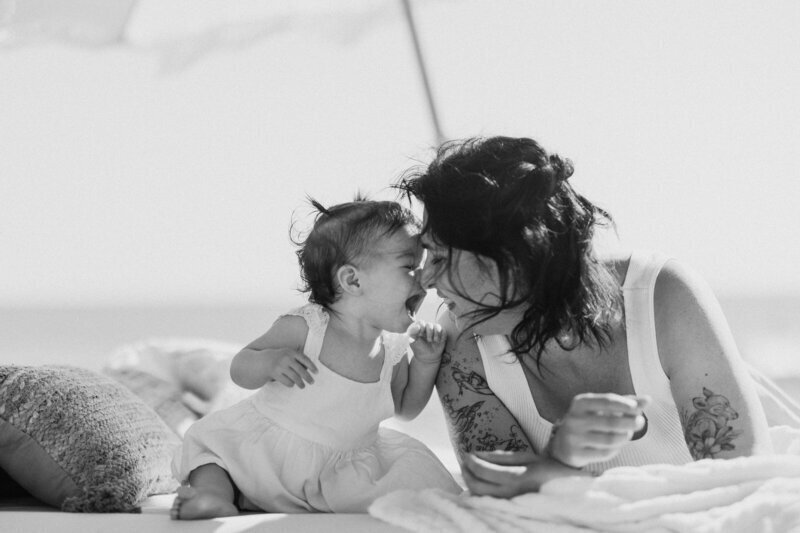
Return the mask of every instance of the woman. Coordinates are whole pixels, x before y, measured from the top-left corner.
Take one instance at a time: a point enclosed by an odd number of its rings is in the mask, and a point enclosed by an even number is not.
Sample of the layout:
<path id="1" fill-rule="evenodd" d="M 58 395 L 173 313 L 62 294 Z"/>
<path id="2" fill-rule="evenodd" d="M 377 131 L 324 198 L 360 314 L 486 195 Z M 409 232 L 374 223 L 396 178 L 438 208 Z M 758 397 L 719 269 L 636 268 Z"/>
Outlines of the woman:
<path id="1" fill-rule="evenodd" d="M 727 458 L 771 452 L 764 412 L 719 306 L 707 285 L 681 263 L 658 254 L 643 252 L 597 257 L 591 245 L 596 227 L 611 223 L 611 217 L 573 189 L 568 180 L 573 170 L 570 162 L 546 151 L 531 138 L 493 137 L 444 144 L 430 165 L 405 177 L 398 187 L 425 205 L 422 242 L 428 253 L 421 275 L 425 288 L 434 288 L 450 310 L 440 318 L 449 340 L 436 383 L 467 484 L 474 494 L 509 496 L 536 489 L 551 476 L 598 473 L 613 466 L 658 463 L 681 464 L 701 458 Z"/>

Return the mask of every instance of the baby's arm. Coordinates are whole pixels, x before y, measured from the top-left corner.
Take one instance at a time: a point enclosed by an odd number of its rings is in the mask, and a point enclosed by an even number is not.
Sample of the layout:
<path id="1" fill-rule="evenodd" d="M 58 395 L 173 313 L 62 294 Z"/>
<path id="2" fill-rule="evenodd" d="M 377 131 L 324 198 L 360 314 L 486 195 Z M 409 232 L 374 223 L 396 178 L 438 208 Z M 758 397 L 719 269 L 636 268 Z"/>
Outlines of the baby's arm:
<path id="1" fill-rule="evenodd" d="M 314 380 L 309 372 L 317 372 L 316 365 L 302 352 L 308 331 L 308 327 L 301 316 L 285 316 L 278 319 L 267 332 L 237 353 L 231 364 L 230 375 L 235 384 L 247 389 L 257 389 L 271 381 L 278 381 L 288 387 L 296 385 L 301 388 L 305 388 L 305 382 L 311 384 Z"/>
<path id="2" fill-rule="evenodd" d="M 408 333 L 414 341 L 410 344 L 413 355 L 410 362 L 405 358 L 394 367 L 392 382 L 392 392 L 395 404 L 395 415 L 402 420 L 410 420 L 414 418 L 424 409 L 431 395 L 438 372 L 445 343 L 445 337 L 441 327 L 437 324 L 418 322 L 409 327 Z"/>

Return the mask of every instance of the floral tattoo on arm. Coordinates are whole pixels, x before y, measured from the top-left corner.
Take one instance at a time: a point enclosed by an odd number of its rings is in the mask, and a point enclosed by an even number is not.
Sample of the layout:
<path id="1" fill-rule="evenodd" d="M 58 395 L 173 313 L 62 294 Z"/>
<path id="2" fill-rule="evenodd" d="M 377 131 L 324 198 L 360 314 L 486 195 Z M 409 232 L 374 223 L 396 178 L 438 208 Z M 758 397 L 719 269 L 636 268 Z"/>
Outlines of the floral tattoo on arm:
<path id="1" fill-rule="evenodd" d="M 484 400 L 470 401 L 476 396 L 495 396 L 484 377 L 472 370 L 462 368 L 447 351 L 443 357 L 443 364 L 437 379 L 437 388 L 440 392 L 442 405 L 445 412 L 452 439 L 460 452 L 504 450 L 505 451 L 522 451 L 530 449 L 525 440 L 520 438 L 521 430 L 516 425 L 512 425 L 505 434 L 505 438 L 496 435 L 493 420 L 502 407 L 493 407 Z"/>
<path id="2" fill-rule="evenodd" d="M 704 387 L 702 396 L 694 397 L 692 402 L 696 410 L 690 414 L 687 408 L 682 414 L 685 439 L 690 452 L 695 460 L 706 458 L 714 458 L 721 452 L 735 449 L 733 442 L 742 432 L 728 425 L 728 421 L 737 419 L 740 415 L 730 405 L 729 401 L 725 396 L 717 394 Z"/>

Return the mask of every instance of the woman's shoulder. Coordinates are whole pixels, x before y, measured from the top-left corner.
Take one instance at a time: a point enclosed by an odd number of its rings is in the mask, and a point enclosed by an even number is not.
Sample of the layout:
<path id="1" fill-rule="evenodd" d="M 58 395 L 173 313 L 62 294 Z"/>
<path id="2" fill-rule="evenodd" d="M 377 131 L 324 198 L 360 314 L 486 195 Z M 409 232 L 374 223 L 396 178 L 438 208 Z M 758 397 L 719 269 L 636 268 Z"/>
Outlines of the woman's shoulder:
<path id="1" fill-rule="evenodd" d="M 649 288 L 653 291 L 653 301 L 657 315 L 667 313 L 680 312 L 713 296 L 709 286 L 697 270 L 682 260 L 658 251 L 646 249 L 620 249 L 605 254 L 599 258 L 615 276 L 622 286 Z"/>
<path id="2" fill-rule="evenodd" d="M 683 262 L 668 254 L 654 250 L 646 249 L 619 249 L 603 254 L 599 259 L 617 279 L 621 286 L 636 286 L 643 284 L 652 288 L 677 283 L 687 287 L 696 285 L 702 282 L 702 278 L 697 275 L 696 271 Z"/>
<path id="3" fill-rule="evenodd" d="M 654 287 L 653 300 L 657 322 L 660 318 L 666 318 L 665 322 L 672 325 L 690 321 L 700 313 L 718 305 L 716 298 L 709 284 L 697 270 L 686 263 L 670 257 L 664 264 L 658 274 Z M 675 320 L 676 317 L 683 317 L 683 320 Z"/>
<path id="4" fill-rule="evenodd" d="M 710 285 L 696 269 L 681 260 L 669 258 L 658 273 L 653 292 L 653 306 L 656 334 L 659 344 L 659 350 L 665 370 L 671 365 L 670 359 L 683 360 L 685 349 L 677 350 L 681 353 L 670 354 L 672 345 L 682 346 L 683 339 L 701 339 L 707 337 L 709 332 L 727 330 L 727 323 L 719 303 Z"/>

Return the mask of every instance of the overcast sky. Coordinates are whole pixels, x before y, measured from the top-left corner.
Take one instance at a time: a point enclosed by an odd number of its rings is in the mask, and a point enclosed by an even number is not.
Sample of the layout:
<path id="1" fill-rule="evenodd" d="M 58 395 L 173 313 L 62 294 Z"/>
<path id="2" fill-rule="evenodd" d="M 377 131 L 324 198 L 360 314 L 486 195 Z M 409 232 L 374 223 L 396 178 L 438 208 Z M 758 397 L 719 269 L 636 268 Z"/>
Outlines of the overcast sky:
<path id="1" fill-rule="evenodd" d="M 307 223 L 306 194 L 326 203 L 347 202 L 358 189 L 382 198 L 394 196 L 386 187 L 414 162 L 427 160 L 434 141 L 408 35 L 398 7 L 396 21 L 380 19 L 348 41 L 320 35 L 301 27 L 243 48 L 210 53 L 184 69 L 163 73 L 155 54 L 118 48 L 99 50 L 48 45 L 0 51 L 0 306 L 253 303 L 296 298 L 297 265 L 288 234 L 292 218 Z M 800 2 L 502 1 L 435 2 L 416 11 L 444 133 L 450 137 L 499 134 L 531 136 L 575 163 L 574 186 L 615 215 L 623 245 L 660 249 L 698 268 L 721 294 L 799 294 L 800 164 Z"/>

